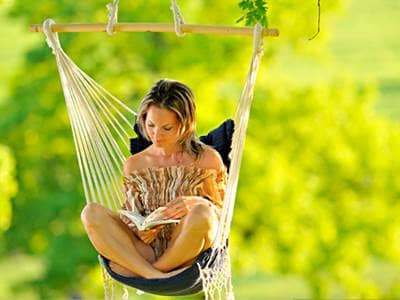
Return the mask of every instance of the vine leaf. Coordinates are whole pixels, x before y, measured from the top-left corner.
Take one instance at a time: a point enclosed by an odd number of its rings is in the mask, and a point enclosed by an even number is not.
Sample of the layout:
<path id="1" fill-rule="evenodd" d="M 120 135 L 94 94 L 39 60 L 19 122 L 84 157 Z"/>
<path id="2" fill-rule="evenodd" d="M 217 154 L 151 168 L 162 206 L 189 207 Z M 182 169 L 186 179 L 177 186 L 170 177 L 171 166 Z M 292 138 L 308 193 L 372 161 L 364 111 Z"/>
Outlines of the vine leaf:
<path id="1" fill-rule="evenodd" d="M 246 26 L 250 26 L 254 25 L 258 22 L 265 27 L 269 26 L 268 25 L 267 14 L 266 16 L 267 9 L 267 5 L 265 1 L 266 0 L 241 0 L 238 5 L 245 13 L 235 22 L 238 23 L 244 21 Z"/>

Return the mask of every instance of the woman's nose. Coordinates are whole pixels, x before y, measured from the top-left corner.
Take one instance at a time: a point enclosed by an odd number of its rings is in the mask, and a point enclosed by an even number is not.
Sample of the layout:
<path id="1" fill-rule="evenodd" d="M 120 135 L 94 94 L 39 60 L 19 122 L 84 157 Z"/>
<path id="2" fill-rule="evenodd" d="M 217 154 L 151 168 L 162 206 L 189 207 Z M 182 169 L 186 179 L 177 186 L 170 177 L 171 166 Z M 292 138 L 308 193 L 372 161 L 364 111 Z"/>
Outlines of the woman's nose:
<path id="1" fill-rule="evenodd" d="M 161 136 L 161 130 L 159 128 L 155 128 L 154 131 L 154 136 L 157 137 Z"/>

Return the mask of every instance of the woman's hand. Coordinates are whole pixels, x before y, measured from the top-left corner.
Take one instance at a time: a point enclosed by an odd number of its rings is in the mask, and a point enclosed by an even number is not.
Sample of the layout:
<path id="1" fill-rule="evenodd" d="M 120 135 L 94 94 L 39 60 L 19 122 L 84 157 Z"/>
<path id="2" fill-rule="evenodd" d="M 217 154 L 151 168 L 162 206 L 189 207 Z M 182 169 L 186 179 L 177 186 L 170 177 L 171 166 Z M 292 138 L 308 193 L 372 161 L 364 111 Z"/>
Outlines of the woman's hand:
<path id="1" fill-rule="evenodd" d="M 164 225 L 160 225 L 150 229 L 142 231 L 136 230 L 136 234 L 144 243 L 149 244 L 155 239 L 160 231 Z"/>
<path id="2" fill-rule="evenodd" d="M 210 204 L 210 202 L 204 198 L 199 196 L 180 196 L 170 202 L 166 205 L 166 209 L 162 212 L 164 217 L 164 219 L 180 219 L 187 215 L 188 212 L 195 206 L 201 204 Z"/>

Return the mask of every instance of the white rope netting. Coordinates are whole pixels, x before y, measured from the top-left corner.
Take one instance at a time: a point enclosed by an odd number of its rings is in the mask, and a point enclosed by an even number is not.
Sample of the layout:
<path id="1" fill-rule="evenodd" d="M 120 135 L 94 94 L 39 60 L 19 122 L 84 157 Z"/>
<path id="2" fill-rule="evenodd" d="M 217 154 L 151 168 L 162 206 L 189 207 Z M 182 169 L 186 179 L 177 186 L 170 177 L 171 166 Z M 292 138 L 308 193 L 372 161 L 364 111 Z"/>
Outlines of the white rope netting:
<path id="1" fill-rule="evenodd" d="M 43 24 L 43 30 L 46 36 L 47 43 L 55 55 L 71 125 L 86 202 L 97 202 L 116 211 L 122 206 L 124 200 L 121 170 L 129 154 L 129 140 L 135 112 L 102 87 L 80 69 L 66 54 L 61 47 L 57 33 L 52 32 L 51 26 L 55 22 L 48 18 Z M 254 30 L 254 48 L 250 66 L 244 87 L 238 102 L 235 120 L 235 129 L 232 143 L 231 164 L 222 213 L 214 248 L 215 262 L 200 270 L 206 299 L 234 299 L 231 278 L 230 260 L 227 242 L 229 235 L 239 177 L 240 167 L 256 76 L 263 53 L 263 28 L 258 24 Z M 108 288 L 107 294 L 113 294 L 113 288 Z M 184 19 L 175 21 L 182 25 Z M 173 6 L 178 4 L 173 0 Z"/>
<path id="2" fill-rule="evenodd" d="M 57 33 L 51 32 L 51 26 L 55 22 L 49 19 L 44 22 L 43 29 L 47 38 L 47 42 L 55 55 L 73 135 L 86 201 L 99 203 L 115 210 L 121 207 L 124 200 L 121 181 L 121 170 L 129 154 L 129 139 L 135 112 L 111 94 L 80 69 L 65 53 L 61 48 Z"/>

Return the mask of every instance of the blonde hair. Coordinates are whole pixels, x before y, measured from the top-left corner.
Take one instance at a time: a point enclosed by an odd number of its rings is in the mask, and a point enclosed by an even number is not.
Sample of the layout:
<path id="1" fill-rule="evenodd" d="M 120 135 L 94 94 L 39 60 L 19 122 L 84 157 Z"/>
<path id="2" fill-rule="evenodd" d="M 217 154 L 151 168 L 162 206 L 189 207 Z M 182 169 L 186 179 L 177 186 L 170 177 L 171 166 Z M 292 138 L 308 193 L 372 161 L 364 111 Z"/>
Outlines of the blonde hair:
<path id="1" fill-rule="evenodd" d="M 204 151 L 204 144 L 195 136 L 196 122 L 196 108 L 193 93 L 189 87 L 179 81 L 167 79 L 164 79 L 157 81 L 148 93 L 143 99 L 140 104 L 137 115 L 137 122 L 140 132 L 149 142 L 150 140 L 145 129 L 145 124 L 147 112 L 151 105 L 154 105 L 160 108 L 167 109 L 175 113 L 180 124 L 180 138 L 178 142 L 183 148 L 183 150 L 197 159 Z"/>

